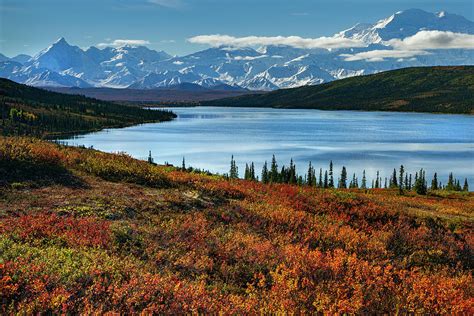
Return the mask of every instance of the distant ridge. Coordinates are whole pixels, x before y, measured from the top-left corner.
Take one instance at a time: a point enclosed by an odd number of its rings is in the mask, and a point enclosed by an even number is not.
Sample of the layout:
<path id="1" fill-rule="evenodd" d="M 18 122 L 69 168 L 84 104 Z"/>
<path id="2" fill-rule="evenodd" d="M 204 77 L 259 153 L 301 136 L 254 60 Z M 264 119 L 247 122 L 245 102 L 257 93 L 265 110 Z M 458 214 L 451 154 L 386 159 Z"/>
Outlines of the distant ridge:
<path id="1" fill-rule="evenodd" d="M 262 107 L 315 109 L 330 110 L 354 110 L 387 111 L 428 112 L 470 114 L 474 114 L 474 66 L 450 66 L 446 67 L 426 67 L 408 68 L 384 72 L 376 74 L 343 79 L 316 86 L 309 86 L 290 89 L 285 89 L 259 95 L 250 95 L 211 101 L 200 103 L 209 106 Z"/>
<path id="2" fill-rule="evenodd" d="M 206 88 L 196 84 L 190 83 L 182 83 L 170 87 L 166 87 L 151 89 L 135 89 L 127 88 L 123 89 L 109 88 L 92 88 L 44 87 L 48 90 L 68 94 L 82 95 L 100 100 L 111 101 L 137 102 L 158 103 L 181 103 L 198 102 L 244 95 L 257 92 L 251 91 L 238 87 L 234 87 L 227 85 L 223 85 L 212 88 Z"/>

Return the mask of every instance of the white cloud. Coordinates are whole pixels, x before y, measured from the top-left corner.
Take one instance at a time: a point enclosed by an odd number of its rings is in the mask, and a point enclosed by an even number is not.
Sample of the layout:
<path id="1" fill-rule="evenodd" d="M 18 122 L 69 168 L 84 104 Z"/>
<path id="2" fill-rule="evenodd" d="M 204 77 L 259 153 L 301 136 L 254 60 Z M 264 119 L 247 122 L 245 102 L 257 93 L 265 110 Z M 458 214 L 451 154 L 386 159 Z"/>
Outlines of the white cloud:
<path id="1" fill-rule="evenodd" d="M 457 33 L 446 31 L 420 31 L 414 35 L 403 39 L 393 39 L 388 41 L 388 44 L 393 47 L 400 50 L 419 50 L 442 49 L 474 49 L 474 35 L 461 33 Z"/>
<path id="2" fill-rule="evenodd" d="M 111 47 L 109 46 L 115 47 L 119 47 L 127 45 L 136 46 L 141 46 L 146 45 L 151 43 L 147 40 L 127 39 L 115 39 L 117 40 L 110 41 L 106 43 L 101 43 L 97 44 L 97 47 L 101 48 L 106 47 Z"/>
<path id="3" fill-rule="evenodd" d="M 338 48 L 361 47 L 366 46 L 362 41 L 351 39 L 330 37 L 308 38 L 304 38 L 297 36 L 290 36 L 286 37 L 280 36 L 267 37 L 261 36 L 233 37 L 233 36 L 216 34 L 214 35 L 200 35 L 188 39 L 189 43 L 204 44 L 212 46 L 226 46 L 243 47 L 250 46 L 273 45 L 285 45 L 297 48 L 303 48 L 307 49 L 320 48 L 333 49 Z"/>
<path id="4" fill-rule="evenodd" d="M 396 59 L 405 58 L 409 58 L 420 55 L 427 55 L 431 53 L 425 51 L 419 50 L 371 50 L 373 51 L 362 52 L 354 54 L 342 54 L 339 56 L 344 57 L 344 61 L 357 61 L 364 60 L 372 62 L 377 62 L 385 60 L 387 58 L 398 58 Z"/>
<path id="5" fill-rule="evenodd" d="M 352 54 L 340 54 L 347 61 L 356 61 L 363 60 L 375 62 L 384 60 L 387 58 L 395 58 L 399 59 L 410 58 L 421 55 L 428 55 L 430 50 L 449 49 L 474 49 L 474 35 L 461 33 L 457 33 L 446 31 L 420 31 L 412 36 L 401 39 L 393 39 L 386 42 L 389 45 L 395 49 L 391 50 L 376 50 Z"/>

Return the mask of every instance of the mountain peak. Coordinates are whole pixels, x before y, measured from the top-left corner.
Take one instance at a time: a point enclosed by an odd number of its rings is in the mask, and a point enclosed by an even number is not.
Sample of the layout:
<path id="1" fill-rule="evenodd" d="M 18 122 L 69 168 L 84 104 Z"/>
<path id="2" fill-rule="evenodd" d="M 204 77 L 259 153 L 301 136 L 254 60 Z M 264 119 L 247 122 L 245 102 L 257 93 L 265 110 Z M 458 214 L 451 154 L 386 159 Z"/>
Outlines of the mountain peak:
<path id="1" fill-rule="evenodd" d="M 66 45 L 70 46 L 69 45 L 65 38 L 64 37 L 60 37 L 60 38 L 56 40 L 53 44 L 54 45 Z"/>

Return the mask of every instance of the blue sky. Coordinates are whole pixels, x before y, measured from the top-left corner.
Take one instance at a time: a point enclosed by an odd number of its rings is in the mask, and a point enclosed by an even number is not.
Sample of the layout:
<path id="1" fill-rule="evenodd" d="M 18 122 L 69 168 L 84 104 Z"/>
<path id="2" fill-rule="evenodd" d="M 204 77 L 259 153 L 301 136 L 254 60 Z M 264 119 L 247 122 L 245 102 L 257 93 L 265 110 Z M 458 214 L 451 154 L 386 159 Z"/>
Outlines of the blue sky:
<path id="1" fill-rule="evenodd" d="M 322 0 L 318 1 L 298 0 L 120 0 L 0 0 L 0 52 L 8 56 L 13 56 L 19 53 L 35 54 L 60 37 L 65 37 L 69 43 L 84 47 L 105 43 L 110 43 L 118 39 L 132 39 L 147 42 L 148 47 L 159 50 L 164 50 L 172 54 L 182 55 L 205 48 L 203 45 L 190 43 L 186 39 L 194 36 L 206 34 L 224 34 L 234 36 L 295 36 L 308 37 L 329 36 L 349 27 L 358 22 L 374 22 L 398 11 L 410 8 L 418 8 L 433 12 L 444 10 L 453 13 L 460 14 L 474 21 L 474 5 L 472 0 L 449 0 L 441 1 L 411 0 Z"/>

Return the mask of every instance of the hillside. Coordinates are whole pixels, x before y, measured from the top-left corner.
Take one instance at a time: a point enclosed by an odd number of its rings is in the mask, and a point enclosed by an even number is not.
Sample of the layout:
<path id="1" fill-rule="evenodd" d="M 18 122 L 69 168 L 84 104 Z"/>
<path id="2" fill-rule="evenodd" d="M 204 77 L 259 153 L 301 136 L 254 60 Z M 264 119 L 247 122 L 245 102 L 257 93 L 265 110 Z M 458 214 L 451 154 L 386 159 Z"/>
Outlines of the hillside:
<path id="1" fill-rule="evenodd" d="M 211 101 L 201 102 L 202 105 L 211 106 L 267 107 L 284 108 L 296 108 L 330 110 L 400 111 L 452 113 L 474 114 L 474 66 L 457 66 L 455 67 L 429 67 L 409 68 L 384 72 L 372 75 L 353 77 L 315 86 L 310 86 L 276 91 L 259 95 L 250 95 Z"/>
<path id="2" fill-rule="evenodd" d="M 154 89 L 125 89 L 103 88 L 78 88 L 50 87 L 46 88 L 47 90 L 69 94 L 78 94 L 102 100 L 113 101 L 143 102 L 150 103 L 169 103 L 194 102 L 212 100 L 249 94 L 253 92 L 242 89 L 236 90 L 224 90 L 227 88 L 217 89 L 209 89 L 199 86 L 201 89 L 188 90 L 175 88 L 175 89 L 168 88 Z"/>
<path id="3" fill-rule="evenodd" d="M 176 116 L 172 113 L 161 111 L 150 110 L 108 102 L 77 95 L 68 95 L 44 90 L 13 82 L 7 79 L 0 78 L 0 110 L 1 116 L 0 135 L 32 135 L 41 137 L 50 136 L 66 133 L 73 133 L 88 132 L 113 127 L 122 127 L 134 124 L 170 120 Z"/>
<path id="4" fill-rule="evenodd" d="M 273 314 L 277 313 L 304 314 L 326 313 L 369 314 L 471 314 L 473 309 L 473 225 L 474 197 L 472 193 L 446 193 L 444 197 L 434 194 L 422 196 L 409 192 L 402 196 L 395 190 L 325 189 L 284 184 L 264 184 L 254 181 L 226 180 L 221 177 L 185 172 L 174 167 L 158 166 L 123 155 L 108 154 L 89 149 L 66 147 L 35 139 L 0 137 L 0 313 L 5 314 L 65 313 L 100 314 L 108 312 L 158 314 Z"/>

